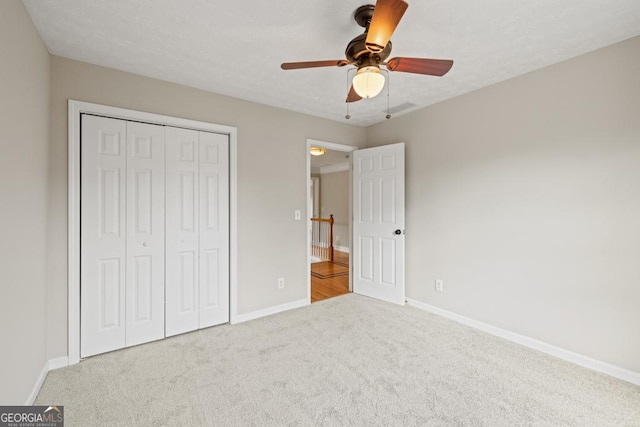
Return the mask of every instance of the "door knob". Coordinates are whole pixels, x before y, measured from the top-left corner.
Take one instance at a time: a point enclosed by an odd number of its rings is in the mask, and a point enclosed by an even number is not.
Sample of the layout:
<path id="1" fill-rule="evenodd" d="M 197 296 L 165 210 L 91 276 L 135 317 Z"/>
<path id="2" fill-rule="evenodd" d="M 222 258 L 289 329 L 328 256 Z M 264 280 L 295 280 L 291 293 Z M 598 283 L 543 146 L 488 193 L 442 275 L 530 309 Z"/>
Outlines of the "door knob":
<path id="1" fill-rule="evenodd" d="M 402 234 L 402 230 L 398 229 L 397 228 L 394 232 L 395 235 L 400 235 Z"/>
<path id="2" fill-rule="evenodd" d="M 148 243 L 146 242 L 144 242 L 142 243 L 143 247 L 148 247 Z"/>

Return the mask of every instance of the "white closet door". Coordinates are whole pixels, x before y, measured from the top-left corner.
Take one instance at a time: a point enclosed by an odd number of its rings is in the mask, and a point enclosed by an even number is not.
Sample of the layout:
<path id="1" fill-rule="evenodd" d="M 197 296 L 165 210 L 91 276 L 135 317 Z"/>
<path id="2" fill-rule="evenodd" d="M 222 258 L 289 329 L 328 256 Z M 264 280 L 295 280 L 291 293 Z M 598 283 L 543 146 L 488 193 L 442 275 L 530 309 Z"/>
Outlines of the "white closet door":
<path id="1" fill-rule="evenodd" d="M 162 126 L 127 121 L 127 195 L 126 212 L 127 222 L 126 255 L 126 347 L 164 338 L 164 179 L 165 161 L 164 130 Z"/>
<path id="2" fill-rule="evenodd" d="M 93 116 L 82 115 L 81 266 L 81 358 L 229 321 L 229 137 L 225 135 Z"/>
<path id="3" fill-rule="evenodd" d="M 228 322 L 229 318 L 229 160 L 229 137 L 225 135 L 203 132 L 199 132 L 200 140 L 200 312 L 199 328 L 206 327 Z"/>
<path id="4" fill-rule="evenodd" d="M 166 278 L 166 337 L 198 329 L 199 321 L 198 299 L 199 285 L 199 216 L 198 212 L 199 178 L 199 136 L 197 131 L 170 127 L 166 127 Z"/>
<path id="5" fill-rule="evenodd" d="M 125 197 L 126 171 L 126 121 L 83 115 L 82 119 L 81 224 L 81 358 L 125 347 L 125 275 L 126 261 L 125 257 L 126 241 Z"/>

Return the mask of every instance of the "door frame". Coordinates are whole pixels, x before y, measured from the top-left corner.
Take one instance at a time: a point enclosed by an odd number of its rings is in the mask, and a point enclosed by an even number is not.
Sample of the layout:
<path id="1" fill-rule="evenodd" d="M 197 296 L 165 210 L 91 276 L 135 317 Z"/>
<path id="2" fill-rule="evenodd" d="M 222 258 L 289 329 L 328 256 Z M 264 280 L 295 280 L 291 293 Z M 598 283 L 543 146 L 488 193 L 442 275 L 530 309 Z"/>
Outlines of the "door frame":
<path id="1" fill-rule="evenodd" d="M 306 225 L 305 229 L 307 245 L 306 258 L 307 280 L 307 303 L 311 305 L 311 267 L 310 263 L 311 255 L 311 246 L 310 219 L 313 215 L 311 208 L 310 198 L 311 176 L 311 168 L 310 161 L 311 157 L 310 150 L 311 147 L 319 147 L 331 150 L 350 153 L 361 148 L 356 146 L 312 139 L 307 139 L 306 150 L 306 218 L 305 216 Z M 352 205 L 352 156 L 349 156 L 349 206 L 348 210 L 349 214 L 349 249 L 351 255 L 353 242 Z M 352 273 L 353 268 L 349 267 L 349 290 L 353 292 Z"/>
<path id="2" fill-rule="evenodd" d="M 186 128 L 228 135 L 229 139 L 229 215 L 230 227 L 229 231 L 230 315 L 230 323 L 234 323 L 237 316 L 237 151 L 237 127 L 228 126 L 181 118 L 80 101 L 69 99 L 68 104 L 68 297 L 68 365 L 78 364 L 80 360 L 80 168 L 81 124 L 80 115 L 86 113 L 126 120 L 139 121 L 154 124 Z"/>

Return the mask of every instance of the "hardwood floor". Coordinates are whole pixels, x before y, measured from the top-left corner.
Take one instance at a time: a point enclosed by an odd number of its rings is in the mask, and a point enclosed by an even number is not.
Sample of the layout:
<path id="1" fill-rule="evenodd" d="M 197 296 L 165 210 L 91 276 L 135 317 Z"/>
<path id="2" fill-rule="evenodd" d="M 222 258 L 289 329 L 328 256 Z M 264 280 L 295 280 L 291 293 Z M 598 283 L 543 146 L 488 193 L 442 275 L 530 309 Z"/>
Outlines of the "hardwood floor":
<path id="1" fill-rule="evenodd" d="M 336 252 L 334 254 L 334 263 L 328 262 L 311 263 L 311 303 L 349 293 L 349 254 L 344 252 Z"/>

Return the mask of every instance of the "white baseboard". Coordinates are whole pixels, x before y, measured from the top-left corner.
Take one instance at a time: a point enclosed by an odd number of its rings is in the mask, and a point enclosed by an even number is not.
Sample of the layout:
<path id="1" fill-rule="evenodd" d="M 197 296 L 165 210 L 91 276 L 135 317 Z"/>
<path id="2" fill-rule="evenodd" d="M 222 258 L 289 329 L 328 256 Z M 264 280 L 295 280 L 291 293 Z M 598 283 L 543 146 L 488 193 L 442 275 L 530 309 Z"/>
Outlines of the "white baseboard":
<path id="1" fill-rule="evenodd" d="M 48 366 L 48 362 L 46 362 L 41 371 L 25 403 L 28 406 L 32 405 L 36 398 L 49 371 Z"/>
<path id="2" fill-rule="evenodd" d="M 61 357 L 47 361 L 41 371 L 36 382 L 33 387 L 31 392 L 28 397 L 25 405 L 29 406 L 33 404 L 44 382 L 49 371 L 57 369 L 68 366 L 68 356 L 63 356 L 65 357 Z"/>
<path id="3" fill-rule="evenodd" d="M 280 305 L 263 309 L 248 313 L 234 316 L 230 324 L 236 324 L 282 312 L 293 309 L 299 308 L 304 306 L 309 305 L 308 299 L 304 299 Z"/>
<path id="4" fill-rule="evenodd" d="M 54 359 L 50 359 L 48 363 L 48 369 L 49 371 L 58 369 L 69 366 L 69 358 L 66 356 L 62 356 L 64 357 L 59 357 Z"/>
<path id="5" fill-rule="evenodd" d="M 336 251 L 349 253 L 350 251 L 349 247 L 341 246 L 334 246 L 334 250 Z"/>
<path id="6" fill-rule="evenodd" d="M 407 298 L 407 304 L 425 311 L 457 322 L 474 328 L 490 334 L 525 346 L 584 367 L 624 380 L 640 386 L 640 373 L 629 370 L 557 347 L 547 343 L 503 329 L 469 318 L 439 308 L 419 301 Z"/>

